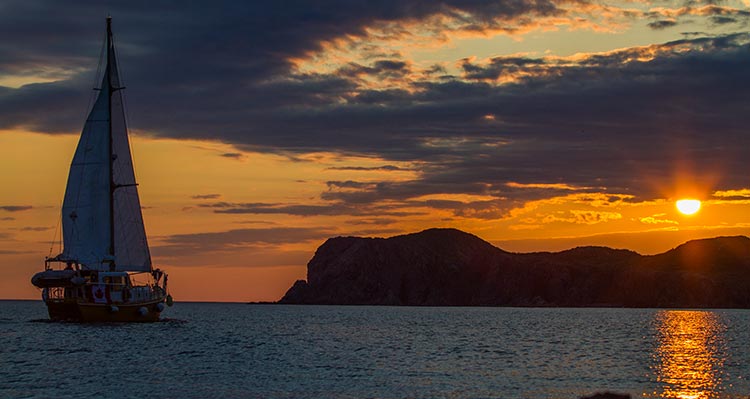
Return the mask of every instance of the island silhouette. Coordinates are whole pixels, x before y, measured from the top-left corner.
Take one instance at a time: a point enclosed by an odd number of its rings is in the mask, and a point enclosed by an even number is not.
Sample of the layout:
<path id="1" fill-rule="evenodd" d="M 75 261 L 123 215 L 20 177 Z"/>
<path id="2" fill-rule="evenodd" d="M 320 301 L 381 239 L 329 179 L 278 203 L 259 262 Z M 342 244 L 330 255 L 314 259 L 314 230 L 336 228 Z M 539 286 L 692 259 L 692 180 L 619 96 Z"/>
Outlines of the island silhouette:
<path id="1" fill-rule="evenodd" d="M 750 308 L 750 238 L 743 236 L 721 237 L 690 241 L 662 254 L 645 256 L 628 250 L 591 246 L 558 252 L 512 253 L 498 248 L 474 235 L 455 229 L 429 229 L 422 232 L 385 238 L 337 237 L 329 239 L 319 247 L 308 265 L 307 280 L 297 280 L 278 303 L 287 304 L 447 306 L 645 307 L 664 308 Z"/>

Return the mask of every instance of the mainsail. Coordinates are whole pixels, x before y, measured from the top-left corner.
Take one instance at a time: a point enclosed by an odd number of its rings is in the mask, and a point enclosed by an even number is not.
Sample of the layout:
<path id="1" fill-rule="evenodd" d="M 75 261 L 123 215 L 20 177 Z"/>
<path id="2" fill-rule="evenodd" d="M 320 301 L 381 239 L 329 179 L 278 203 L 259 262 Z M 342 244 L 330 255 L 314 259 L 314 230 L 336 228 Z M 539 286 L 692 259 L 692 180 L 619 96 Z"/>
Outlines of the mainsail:
<path id="1" fill-rule="evenodd" d="M 77 262 L 87 269 L 106 271 L 151 271 L 151 262 L 136 184 L 128 137 L 119 77 L 110 27 L 108 18 L 107 63 L 98 96 L 86 120 L 70 169 L 62 210 L 63 240 L 64 248 L 59 260 Z"/>

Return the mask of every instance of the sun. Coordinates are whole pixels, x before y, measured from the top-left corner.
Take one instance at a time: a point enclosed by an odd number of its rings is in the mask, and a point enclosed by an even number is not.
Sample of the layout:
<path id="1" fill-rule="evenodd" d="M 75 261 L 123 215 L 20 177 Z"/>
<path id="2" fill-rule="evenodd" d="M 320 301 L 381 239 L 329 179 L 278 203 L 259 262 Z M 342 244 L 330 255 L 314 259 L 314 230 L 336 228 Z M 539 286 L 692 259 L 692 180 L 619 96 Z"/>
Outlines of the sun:
<path id="1" fill-rule="evenodd" d="M 688 215 L 692 215 L 696 213 L 700 210 L 701 206 L 701 201 L 696 199 L 681 199 L 676 202 L 676 206 L 679 211 L 683 214 Z"/>

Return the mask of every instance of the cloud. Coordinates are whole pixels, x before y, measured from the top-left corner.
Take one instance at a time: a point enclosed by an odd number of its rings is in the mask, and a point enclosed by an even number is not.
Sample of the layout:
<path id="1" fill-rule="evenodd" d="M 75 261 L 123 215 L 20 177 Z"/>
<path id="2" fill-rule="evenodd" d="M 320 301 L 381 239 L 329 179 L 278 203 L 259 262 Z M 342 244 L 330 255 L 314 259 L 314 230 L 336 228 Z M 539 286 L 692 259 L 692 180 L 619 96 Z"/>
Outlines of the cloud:
<path id="1" fill-rule="evenodd" d="M 475 64 L 469 59 L 463 59 L 460 65 L 466 79 L 475 80 L 496 80 L 505 74 L 515 74 L 521 71 L 528 71 L 532 67 L 546 64 L 543 59 L 535 59 L 523 57 L 505 56 L 491 58 L 489 66 L 480 66 Z"/>
<path id="2" fill-rule="evenodd" d="M 27 232 L 33 231 L 34 232 L 38 232 L 51 230 L 54 227 L 43 226 L 39 226 L 41 227 L 25 227 L 19 228 L 16 230 Z"/>
<path id="3" fill-rule="evenodd" d="M 523 224 L 514 226 L 516 230 L 527 229 L 534 229 L 538 228 L 540 224 L 561 223 L 565 223 L 587 225 L 593 225 L 622 219 L 622 214 L 615 212 L 591 210 L 573 210 L 569 211 L 560 211 L 537 217 L 528 217 L 522 220 Z"/>
<path id="4" fill-rule="evenodd" d="M 596 224 L 622 219 L 622 215 L 618 212 L 588 211 L 574 210 L 570 212 L 575 217 L 575 223 L 580 224 L 585 224 L 589 225 Z"/>
<path id="5" fill-rule="evenodd" d="M 696 16 L 707 17 L 710 19 L 717 17 L 724 17 L 742 19 L 750 18 L 750 11 L 731 7 L 714 4 L 708 4 L 701 6 L 693 6 L 689 5 L 679 8 L 655 7 L 645 14 L 648 18 L 666 18 L 673 19 L 686 16 Z"/>
<path id="6" fill-rule="evenodd" d="M 192 199 L 202 199 L 200 200 L 207 199 L 216 199 L 221 198 L 221 194 L 201 194 L 197 195 L 191 196 Z"/>
<path id="7" fill-rule="evenodd" d="M 347 222 L 353 225 L 388 225 L 397 223 L 400 220 L 393 218 L 371 218 L 369 219 L 358 219 Z"/>
<path id="8" fill-rule="evenodd" d="M 0 249 L 0 255 L 21 255 L 35 253 L 34 251 L 13 250 L 8 250 Z"/>
<path id="9" fill-rule="evenodd" d="M 523 202 L 568 195 L 576 191 L 575 200 L 591 205 L 604 206 L 622 201 L 625 197 L 621 195 L 603 195 L 595 194 L 602 187 L 577 187 L 560 183 L 533 183 L 523 184 L 515 182 L 473 183 L 480 180 L 487 181 L 487 177 L 481 177 L 483 169 L 468 171 L 454 170 L 455 177 L 442 171 L 425 173 L 425 177 L 418 180 L 367 182 L 345 181 L 338 182 L 334 181 L 328 182 L 329 190 L 321 194 L 322 199 L 335 203 L 338 208 L 357 207 L 360 211 L 387 201 L 392 208 L 431 208 L 437 210 L 453 211 L 454 216 L 483 219 L 497 219 L 507 216 L 510 210 L 522 204 Z"/>
<path id="10" fill-rule="evenodd" d="M 397 166 L 391 165 L 384 165 L 382 166 L 368 167 L 356 166 L 334 167 L 330 167 L 326 169 L 328 170 L 351 171 L 409 171 L 412 169 L 402 168 Z"/>
<path id="11" fill-rule="evenodd" d="M 721 190 L 713 192 L 712 195 L 713 197 L 724 198 L 750 198 L 750 189 L 746 188 L 741 189 L 727 190 Z"/>
<path id="12" fill-rule="evenodd" d="M 152 253 L 159 264 L 180 267 L 203 267 L 207 266 L 222 267 L 264 267 L 293 266 L 304 267 L 314 251 L 314 247 L 307 250 L 290 250 L 277 248 L 243 247 L 218 251 L 200 252 L 187 252 L 180 246 L 157 246 L 152 248 Z"/>
<path id="13" fill-rule="evenodd" d="M 240 153 L 230 152 L 232 153 L 222 153 L 221 156 L 226 158 L 235 159 L 243 159 L 244 157 L 244 155 Z"/>
<path id="14" fill-rule="evenodd" d="M 156 243 L 150 247 L 154 256 L 175 259 L 180 259 L 192 257 L 201 257 L 211 254 L 224 254 L 228 253 L 249 254 L 247 258 L 235 260 L 234 263 L 258 266 L 264 266 L 298 264 L 300 257 L 304 254 L 309 258 L 309 252 L 282 248 L 287 244 L 298 244 L 308 242 L 312 243 L 321 242 L 336 232 L 328 228 L 305 228 L 272 227 L 268 228 L 254 228 L 236 229 L 225 231 L 173 235 L 158 238 Z M 267 257 L 273 254 L 284 258 L 275 262 Z M 263 257 L 261 261 L 256 256 Z"/>
<path id="15" fill-rule="evenodd" d="M 373 77 L 378 79 L 397 78 L 402 78 L 411 72 L 410 65 L 406 62 L 398 60 L 377 60 L 369 66 L 366 66 L 355 63 L 350 63 L 337 71 L 335 75 L 346 76 L 352 78 L 362 78 Z"/>
<path id="16" fill-rule="evenodd" d="M 102 16 L 108 12 L 115 16 L 114 28 L 126 79 L 138 83 L 128 95 L 133 112 L 144 130 L 186 134 L 184 127 L 194 125 L 193 134 L 206 135 L 209 126 L 215 131 L 230 126 L 239 113 L 254 110 L 258 112 L 285 103 L 315 103 L 315 98 L 325 85 L 347 83 L 339 79 L 322 79 L 314 89 L 308 76 L 305 87 L 283 86 L 295 60 L 332 46 L 368 39 L 372 27 L 445 20 L 459 22 L 455 29 L 475 31 L 494 27 L 500 22 L 520 17 L 557 15 L 563 11 L 552 1 L 494 3 L 454 0 L 431 2 L 418 0 L 390 1 L 363 6 L 359 1 L 334 1 L 311 8 L 308 3 L 263 1 L 240 4 L 226 0 L 175 8 L 169 1 L 156 4 L 134 3 L 93 6 L 88 2 L 74 0 L 63 5 L 53 1 L 40 1 L 30 4 L 14 0 L 4 5 L 0 25 L 5 36 L 25 37 L 24 46 L 3 46 L 0 50 L 0 75 L 33 70 L 38 72 L 54 66 L 68 78 L 0 92 L 0 109 L 4 110 L 1 127 L 20 126 L 50 132 L 79 130 L 80 121 L 66 113 L 79 115 L 86 102 L 79 89 L 91 85 L 104 24 Z M 404 67 L 399 60 L 377 60 L 372 67 L 380 71 L 401 71 Z M 41 108 L 48 110 L 44 115 L 32 115 L 31 110 Z M 159 116 L 149 116 L 151 109 L 160 109 Z M 34 24 L 28 22 L 27 15 L 35 15 Z M 198 113 L 183 112 L 187 109 L 202 110 Z M 213 115 L 214 120 L 205 119 L 205 115 Z M 265 85 L 270 80 L 279 84 Z"/>
<path id="17" fill-rule="evenodd" d="M 664 218 L 667 214 L 662 213 L 656 214 L 651 216 L 639 218 L 639 221 L 642 223 L 651 225 L 666 224 L 676 225 L 680 224 L 676 221 Z"/>
<path id="18" fill-rule="evenodd" d="M 419 212 L 405 211 L 397 204 L 386 205 L 370 204 L 366 204 L 362 206 L 355 204 L 349 204 L 339 201 L 332 201 L 328 203 L 312 205 L 300 204 L 266 203 L 241 203 L 219 202 L 199 205 L 199 207 L 212 209 L 214 213 L 231 214 L 283 214 L 307 217 L 310 216 L 339 216 L 343 215 L 354 216 L 373 216 L 377 215 L 398 217 L 420 215 L 423 213 Z"/>
<path id="19" fill-rule="evenodd" d="M 750 204 L 750 189 L 746 188 L 740 188 L 742 189 L 721 190 L 710 193 L 712 198 L 708 201 L 711 203 L 718 204 L 728 203 L 741 204 Z"/>
<path id="20" fill-rule="evenodd" d="M 669 20 L 661 20 L 655 21 L 648 23 L 648 27 L 655 30 L 661 30 L 672 27 L 676 26 L 678 24 L 676 20 L 671 19 Z"/>
<path id="21" fill-rule="evenodd" d="M 631 195 L 640 199 L 659 197 L 675 178 L 675 164 L 696 163 L 695 182 L 720 191 L 745 185 L 745 160 L 750 158 L 750 143 L 745 116 L 749 108 L 750 34 L 744 33 L 697 37 L 640 47 L 566 57 L 519 55 L 460 60 L 455 68 L 430 62 L 421 66 L 406 52 L 372 46 L 371 40 L 395 40 L 429 33 L 429 45 L 444 43 L 454 35 L 476 37 L 496 31 L 514 31 L 543 18 L 563 18 L 559 23 L 569 24 L 575 13 L 606 11 L 616 18 L 685 21 L 680 18 L 744 18 L 747 11 L 713 4 L 674 8 L 655 8 L 644 14 L 594 3 L 572 1 L 494 2 L 405 0 L 363 5 L 356 1 L 330 2 L 315 9 L 286 2 L 198 3 L 176 9 L 165 3 L 112 5 L 133 126 L 156 136 L 215 140 L 236 145 L 239 151 L 223 153 L 233 158 L 247 148 L 295 157 L 316 152 L 365 155 L 384 160 L 383 172 L 388 163 L 413 162 L 418 176 L 410 181 L 331 182 L 320 196 L 322 204 L 234 203 L 200 205 L 219 213 L 315 215 L 370 215 L 379 210 L 390 216 L 420 212 L 396 207 L 454 208 L 456 214 L 493 218 L 526 201 L 558 195 L 569 187 L 587 187 L 581 191 Z M 55 64 L 69 72 L 57 81 L 0 89 L 0 127 L 19 127 L 46 132 L 79 131 L 81 114 L 92 77 L 101 35 L 101 10 L 81 2 L 36 2 L 9 2 L 0 16 L 0 31 L 30 39 L 22 46 L 0 47 L 0 75 Z M 495 199 L 467 203 L 414 200 L 421 196 L 447 193 L 486 195 Z M 369 46 L 356 61 L 332 57 L 339 51 L 361 50 L 357 43 Z M 318 54 L 332 65 L 327 69 L 303 69 Z M 24 15 L 38 15 L 36 24 L 24 23 Z M 507 186 L 510 182 L 537 186 L 533 189 Z M 374 208 L 379 201 L 390 201 L 386 209 Z"/>
<path id="22" fill-rule="evenodd" d="M 4 206 L 0 206 L 0 210 L 3 210 L 9 212 L 19 212 L 29 210 L 33 208 L 32 206 L 28 205 L 8 205 Z"/>
<path id="23" fill-rule="evenodd" d="M 720 25 L 731 24 L 739 22 L 736 18 L 732 17 L 724 16 L 712 16 L 711 18 L 711 22 L 717 25 Z"/>
<path id="24" fill-rule="evenodd" d="M 278 223 L 269 221 L 246 220 L 242 220 L 240 221 L 235 221 L 232 223 L 239 224 L 251 224 L 270 225 L 275 225 Z"/>

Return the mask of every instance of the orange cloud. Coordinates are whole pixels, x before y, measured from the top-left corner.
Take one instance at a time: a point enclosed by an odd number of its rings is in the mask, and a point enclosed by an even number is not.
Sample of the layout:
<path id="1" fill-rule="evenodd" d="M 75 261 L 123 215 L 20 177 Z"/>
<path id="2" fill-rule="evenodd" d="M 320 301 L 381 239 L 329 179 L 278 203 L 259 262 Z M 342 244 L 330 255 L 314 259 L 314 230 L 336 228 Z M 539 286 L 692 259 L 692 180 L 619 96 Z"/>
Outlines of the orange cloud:
<path id="1" fill-rule="evenodd" d="M 560 183 L 527 183 L 507 182 L 506 186 L 514 188 L 529 188 L 550 189 L 565 190 L 574 191 L 590 189 L 590 187 L 578 187 L 566 184 Z"/>
<path id="2" fill-rule="evenodd" d="M 644 224 L 648 224 L 652 225 L 659 224 L 675 224 L 673 225 L 679 224 L 679 222 L 662 218 L 667 215 L 664 213 L 660 213 L 649 216 L 640 218 L 639 217 L 639 221 Z"/>

